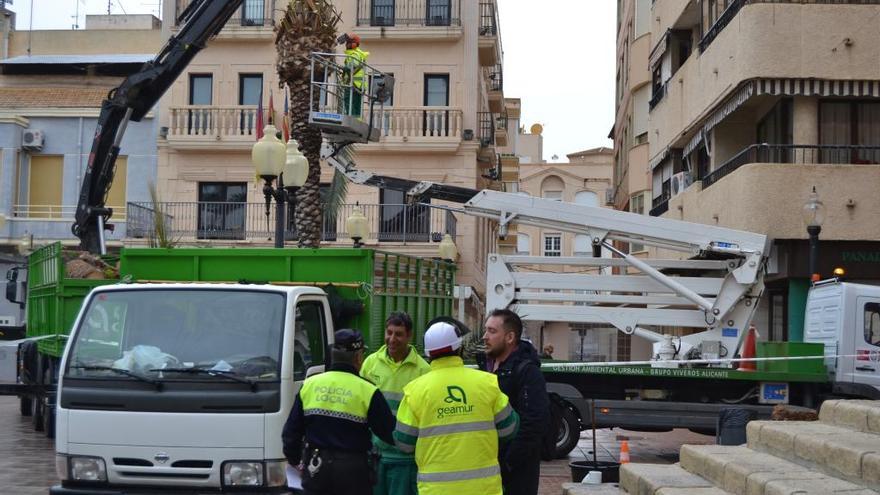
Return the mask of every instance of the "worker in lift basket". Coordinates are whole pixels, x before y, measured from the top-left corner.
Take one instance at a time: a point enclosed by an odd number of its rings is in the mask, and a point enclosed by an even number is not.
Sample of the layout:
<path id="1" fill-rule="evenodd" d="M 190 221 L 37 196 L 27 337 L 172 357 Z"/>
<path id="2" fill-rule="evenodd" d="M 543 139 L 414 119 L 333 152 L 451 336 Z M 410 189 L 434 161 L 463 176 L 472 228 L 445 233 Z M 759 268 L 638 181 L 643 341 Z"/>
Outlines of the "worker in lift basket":
<path id="1" fill-rule="evenodd" d="M 383 396 L 376 386 L 357 375 L 364 360 L 365 345 L 362 335 L 357 330 L 343 329 L 335 332 L 335 342 L 332 347 L 332 364 L 329 371 L 306 379 L 298 394 L 282 432 L 283 450 L 288 463 L 302 471 L 302 486 L 306 495 L 371 495 L 376 476 L 370 454 L 372 449 L 371 432 L 387 443 L 393 443 L 394 418 Z"/>
<path id="2" fill-rule="evenodd" d="M 445 319 L 430 325 L 424 337 L 425 351 L 430 358 L 432 371 L 414 380 L 404 388 L 404 395 L 398 410 L 397 425 L 394 438 L 399 449 L 404 452 L 414 452 L 418 471 L 417 482 L 419 495 L 503 495 L 498 460 L 498 444 L 515 436 L 518 426 L 518 417 L 509 404 L 508 397 L 499 389 L 497 377 L 492 374 L 465 367 L 462 358 L 462 337 L 467 331 L 463 324 Z"/>
<path id="3" fill-rule="evenodd" d="M 360 48 L 361 40 L 359 35 L 353 34 L 345 34 L 339 37 L 339 42 L 344 42 L 346 47 L 342 85 L 340 89 L 343 93 L 343 113 L 360 118 L 362 113 L 363 102 L 362 97 L 366 80 L 364 68 L 370 53 Z"/>

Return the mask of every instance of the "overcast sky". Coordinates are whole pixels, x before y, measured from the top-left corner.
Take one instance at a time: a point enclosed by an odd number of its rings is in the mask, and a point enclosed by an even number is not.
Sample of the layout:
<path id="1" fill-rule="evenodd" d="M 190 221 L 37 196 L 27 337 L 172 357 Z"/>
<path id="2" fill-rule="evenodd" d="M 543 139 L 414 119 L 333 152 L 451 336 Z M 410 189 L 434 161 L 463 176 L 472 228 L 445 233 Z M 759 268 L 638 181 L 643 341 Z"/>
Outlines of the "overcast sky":
<path id="1" fill-rule="evenodd" d="M 555 154 L 561 161 L 566 161 L 565 155 L 594 147 L 613 145 L 607 136 L 613 124 L 614 105 L 616 4 L 609 0 L 542 0 L 536 3 L 517 0 L 499 0 L 501 31 L 504 54 L 504 95 L 522 99 L 522 124 L 528 130 L 533 123 L 541 123 L 544 128 L 544 158 L 550 162 Z M 12 10 L 16 11 L 17 30 L 29 29 L 31 2 L 34 14 L 33 29 L 70 29 L 76 22 L 77 7 L 79 11 L 79 26 L 84 27 L 85 14 L 106 14 L 108 0 L 13 0 Z M 160 0 L 111 0 L 113 14 L 152 13 L 159 16 Z"/>

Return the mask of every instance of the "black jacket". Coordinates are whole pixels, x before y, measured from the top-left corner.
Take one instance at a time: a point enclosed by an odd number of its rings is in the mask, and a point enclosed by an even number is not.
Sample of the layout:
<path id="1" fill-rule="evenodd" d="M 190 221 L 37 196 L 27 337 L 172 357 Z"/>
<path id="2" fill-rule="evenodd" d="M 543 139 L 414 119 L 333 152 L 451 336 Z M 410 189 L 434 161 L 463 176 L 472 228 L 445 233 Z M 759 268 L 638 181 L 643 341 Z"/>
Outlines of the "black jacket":
<path id="1" fill-rule="evenodd" d="M 304 439 L 309 446 L 349 452 L 369 452 L 372 447 L 371 432 L 386 442 L 393 444 L 392 434 L 395 426 L 395 420 L 384 397 L 377 389 L 371 398 L 366 423 L 360 423 L 341 418 L 318 415 L 305 416 L 299 392 L 282 431 L 283 453 L 291 465 L 297 465 L 301 459 Z M 362 379 L 353 366 L 339 363 L 331 366 L 330 370 L 348 372 Z"/>
<path id="2" fill-rule="evenodd" d="M 513 471 L 529 460 L 540 460 L 542 439 L 550 419 L 548 398 L 545 380 L 540 368 L 540 362 L 537 352 L 530 342 L 520 341 L 516 349 L 496 370 L 500 389 L 509 397 L 511 406 L 520 416 L 520 425 L 518 433 L 512 441 L 500 446 L 499 459 L 503 468 Z M 530 364 L 523 366 L 519 364 L 524 361 Z M 480 366 L 486 371 L 486 366 Z"/>

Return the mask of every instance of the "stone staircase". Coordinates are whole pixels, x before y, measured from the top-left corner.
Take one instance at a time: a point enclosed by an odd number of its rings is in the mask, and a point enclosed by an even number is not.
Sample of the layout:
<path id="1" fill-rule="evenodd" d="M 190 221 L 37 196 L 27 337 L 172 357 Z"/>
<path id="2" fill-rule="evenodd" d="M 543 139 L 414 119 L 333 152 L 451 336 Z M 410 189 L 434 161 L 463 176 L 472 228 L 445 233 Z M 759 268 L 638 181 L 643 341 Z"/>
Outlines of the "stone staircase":
<path id="1" fill-rule="evenodd" d="M 621 469 L 619 486 L 567 484 L 562 492 L 566 495 L 607 495 L 625 493 L 631 495 L 815 495 L 837 494 L 858 495 L 880 495 L 880 401 L 854 400 L 834 400 L 823 402 L 818 422 L 786 421 L 752 421 L 747 426 L 747 444 L 742 446 L 686 445 L 681 447 L 679 463 L 674 465 L 626 464 Z"/>

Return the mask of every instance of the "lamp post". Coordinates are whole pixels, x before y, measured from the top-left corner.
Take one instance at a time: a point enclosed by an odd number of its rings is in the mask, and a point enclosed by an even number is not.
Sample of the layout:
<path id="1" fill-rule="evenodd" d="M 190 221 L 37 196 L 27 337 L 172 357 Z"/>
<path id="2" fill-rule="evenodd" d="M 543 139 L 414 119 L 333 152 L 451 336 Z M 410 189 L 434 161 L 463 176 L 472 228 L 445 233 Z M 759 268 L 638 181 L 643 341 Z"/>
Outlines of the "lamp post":
<path id="1" fill-rule="evenodd" d="M 355 243 L 353 247 L 358 248 L 363 246 L 361 240 L 366 238 L 368 234 L 368 222 L 359 205 L 357 203 L 352 213 L 346 220 L 346 231 Z"/>
<path id="2" fill-rule="evenodd" d="M 821 278 L 817 271 L 817 264 L 819 244 L 819 236 L 825 215 L 825 208 L 823 203 L 820 199 L 814 185 L 809 196 L 802 209 L 803 219 L 806 226 L 809 237 L 809 266 L 810 280 L 814 282 Z"/>
<path id="3" fill-rule="evenodd" d="M 266 216 L 268 222 L 272 198 L 276 200 L 276 219 L 274 248 L 284 248 L 285 205 L 298 188 L 304 184 L 308 174 L 308 160 L 298 151 L 298 143 L 291 138 L 286 147 L 282 141 L 276 137 L 277 129 L 270 123 L 264 129 L 264 135 L 254 146 L 252 150 L 252 159 L 258 176 L 264 180 L 263 192 L 266 200 Z M 287 179 L 291 182 L 286 188 L 283 179 Z M 277 183 L 274 188 L 273 183 L 277 178 Z"/>

